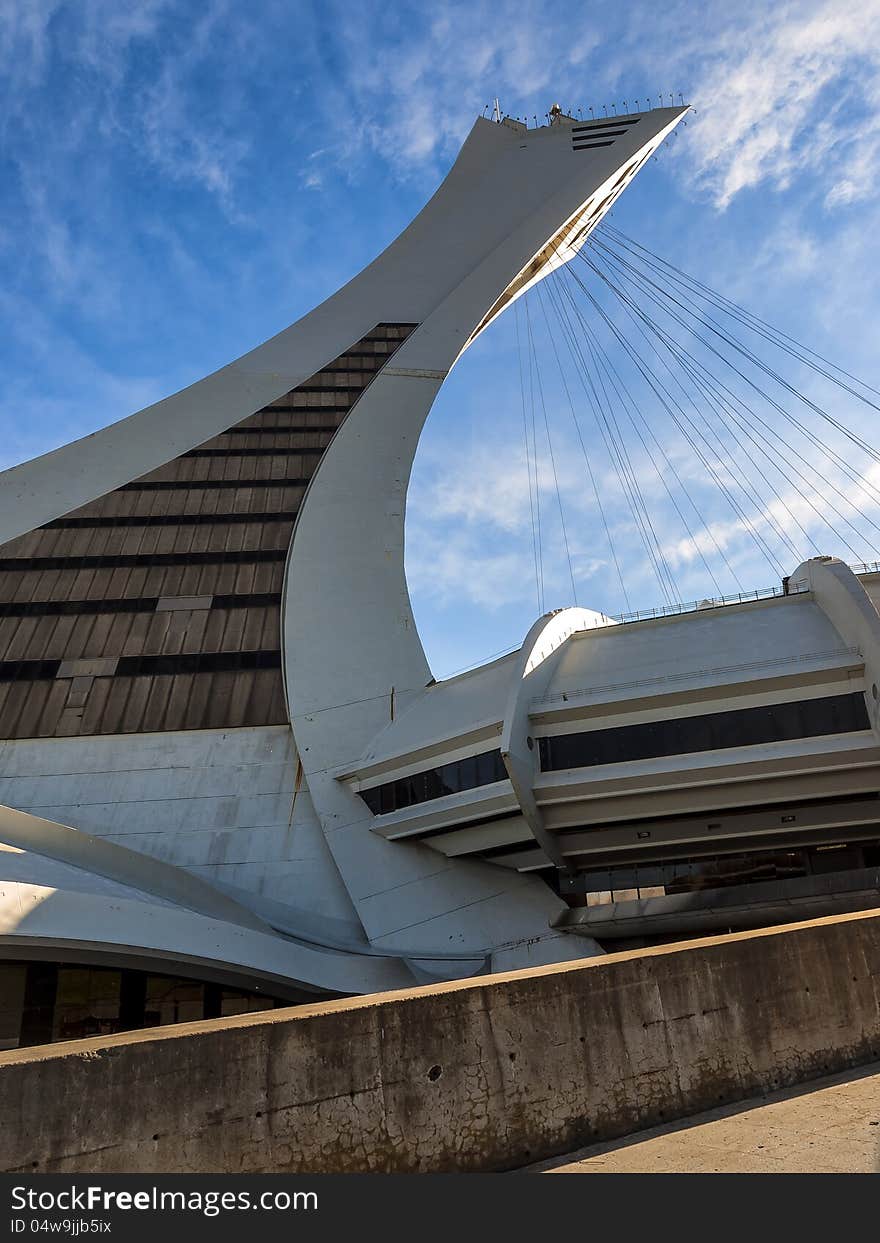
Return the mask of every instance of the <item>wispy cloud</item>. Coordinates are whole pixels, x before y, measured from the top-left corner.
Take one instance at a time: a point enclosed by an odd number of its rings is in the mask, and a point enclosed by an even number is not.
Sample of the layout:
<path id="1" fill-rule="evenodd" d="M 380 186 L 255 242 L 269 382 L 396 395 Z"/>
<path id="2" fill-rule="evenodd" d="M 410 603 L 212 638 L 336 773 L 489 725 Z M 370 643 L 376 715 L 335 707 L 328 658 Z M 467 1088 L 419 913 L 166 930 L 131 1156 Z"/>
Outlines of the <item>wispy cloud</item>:
<path id="1" fill-rule="evenodd" d="M 215 59 L 220 42 L 239 33 L 238 24 L 231 22 L 231 6 L 223 0 L 211 0 L 210 4 L 201 7 L 188 30 L 186 39 L 175 55 L 165 58 L 154 81 L 144 87 L 139 112 L 144 150 L 157 169 L 175 179 L 194 181 L 219 196 L 227 207 L 232 208 L 234 183 L 239 167 L 251 148 L 240 127 L 246 93 L 242 79 L 237 72 L 223 73 L 218 106 L 206 115 L 203 96 L 193 89 L 201 71 Z"/>
<path id="2" fill-rule="evenodd" d="M 546 0 L 447 0 L 442 4 L 266 0 L 253 7 L 220 0 L 189 7 L 178 0 L 0 0 L 0 144 L 5 174 L 0 232 L 4 465 L 111 421 L 218 365 L 303 312 L 364 264 L 416 211 L 448 166 L 475 118 L 496 96 L 510 114 L 541 117 L 553 100 L 584 108 L 681 87 L 699 111 L 622 202 L 637 231 L 713 284 L 826 349 L 857 372 L 873 366 L 880 214 L 872 201 L 880 163 L 880 0 L 866 0 L 856 10 L 831 0 L 648 3 L 573 11 Z M 428 431 L 413 483 L 407 533 L 410 582 L 421 624 L 441 616 L 453 664 L 465 663 L 471 630 L 481 632 L 479 652 L 501 646 L 483 632 L 503 624 L 503 639 L 527 628 L 536 607 L 533 527 L 510 327 L 503 318 L 467 357 L 437 402 L 443 423 Z M 540 474 L 543 565 L 547 605 L 569 603 L 571 586 L 555 491 L 558 479 L 575 582 L 583 603 L 615 610 L 624 607 L 603 525 L 564 401 L 547 387 L 558 477 L 542 449 Z M 633 470 L 683 594 L 699 597 L 713 591 L 701 555 L 717 566 L 719 548 L 748 585 L 771 579 L 747 529 L 708 485 L 700 461 L 657 426 L 670 460 L 700 505 L 701 517 L 687 508 L 699 553 L 671 509 L 654 460 L 633 446 Z M 656 603 L 663 595 L 620 481 L 594 429 L 587 445 L 633 605 Z M 777 502 L 749 508 L 750 521 L 771 532 L 784 499 L 819 541 L 823 529 L 781 483 Z"/>
<path id="3" fill-rule="evenodd" d="M 422 179 L 437 173 L 439 164 L 455 152 L 477 116 L 499 95 L 502 107 L 513 114 L 544 114 L 557 90 L 574 87 L 586 60 L 599 41 L 599 30 L 583 12 L 578 14 L 574 36 L 570 14 L 533 0 L 464 3 L 456 0 L 431 8 L 409 2 L 381 8 L 382 47 L 374 46 L 378 8 L 371 3 L 354 8 L 338 1 L 327 9 L 338 36 L 333 53 L 341 65 L 338 84 L 325 83 L 324 111 L 332 138 L 321 155 L 326 164 L 349 169 L 360 164 L 365 154 L 388 161 L 397 176 Z"/>
<path id="4" fill-rule="evenodd" d="M 673 55 L 669 71 L 686 74 L 699 109 L 690 122 L 689 141 L 679 148 L 679 160 L 691 168 L 697 186 L 722 210 L 742 191 L 764 186 L 783 191 L 805 177 L 815 177 L 827 207 L 858 201 L 873 193 L 880 157 L 880 2 L 868 0 L 857 6 L 840 4 L 837 0 L 803 0 L 797 3 L 734 6 L 719 22 L 700 23 L 699 45 L 692 35 Z"/>

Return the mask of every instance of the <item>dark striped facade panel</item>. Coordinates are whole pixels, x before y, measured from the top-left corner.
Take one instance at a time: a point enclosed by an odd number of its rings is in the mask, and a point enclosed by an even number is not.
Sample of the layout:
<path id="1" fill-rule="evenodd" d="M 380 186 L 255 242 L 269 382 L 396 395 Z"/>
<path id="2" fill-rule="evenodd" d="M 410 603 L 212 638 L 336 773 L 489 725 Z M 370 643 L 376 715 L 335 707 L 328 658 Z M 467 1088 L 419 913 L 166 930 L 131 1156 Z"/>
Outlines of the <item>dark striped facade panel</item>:
<path id="1" fill-rule="evenodd" d="M 276 603 L 271 607 L 171 609 L 149 612 L 123 612 L 0 618 L 0 664 L 24 661 L 77 660 L 139 655 L 280 650 L 279 609 Z"/>
<path id="2" fill-rule="evenodd" d="M 67 568 L 0 572 L 0 616 L 5 602 L 32 603 L 36 610 L 42 602 L 48 604 L 66 601 L 132 600 L 142 598 L 180 597 L 210 595 L 247 595 L 281 591 L 284 569 L 283 562 L 226 563 L 218 560 L 211 563 L 190 565 L 84 568 Z"/>
<path id="3" fill-rule="evenodd" d="M 50 558 L 76 561 L 88 558 L 170 553 L 231 552 L 247 549 L 288 549 L 294 521 L 258 521 L 225 523 L 220 517 L 215 522 L 133 526 L 123 525 L 39 531 L 23 537 L 12 548 L 5 544 L 0 551 L 0 564 L 7 566 L 11 558 L 33 559 L 39 562 Z"/>
<path id="4" fill-rule="evenodd" d="M 264 486 L 219 487 L 188 490 L 185 485 L 175 489 L 151 490 L 119 490 L 76 510 L 48 527 L 55 530 L 58 524 L 84 520 L 112 521 L 116 519 L 143 518 L 175 518 L 183 515 L 223 517 L 230 514 L 255 514 L 296 513 L 304 495 L 306 485 L 269 484 Z"/>
<path id="5" fill-rule="evenodd" d="M 275 669 L 131 677 L 125 676 L 0 682 L 0 720 L 15 722 L 8 738 L 54 737 L 230 727 L 230 720 L 237 726 L 256 726 L 282 723 L 287 719 L 282 680 Z"/>
<path id="6" fill-rule="evenodd" d="M 280 602 L 285 562 L 296 515 L 319 460 L 359 395 L 416 324 L 383 324 L 298 387 L 232 427 L 152 472 L 0 547 L 0 738 L 52 737 L 279 724 L 288 720 L 281 674 Z"/>

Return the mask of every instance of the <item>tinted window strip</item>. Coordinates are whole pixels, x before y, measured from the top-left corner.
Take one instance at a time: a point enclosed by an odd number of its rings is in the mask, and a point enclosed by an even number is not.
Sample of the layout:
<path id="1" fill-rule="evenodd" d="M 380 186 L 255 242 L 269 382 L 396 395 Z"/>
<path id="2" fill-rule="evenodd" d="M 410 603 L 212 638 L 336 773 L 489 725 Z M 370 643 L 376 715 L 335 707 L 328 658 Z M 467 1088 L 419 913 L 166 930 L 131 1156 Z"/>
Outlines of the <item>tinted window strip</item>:
<path id="1" fill-rule="evenodd" d="M 362 341 L 376 341 L 397 340 L 397 338 L 384 335 L 389 329 L 398 330 L 407 330 L 411 332 L 419 326 L 418 322 L 392 322 L 383 322 L 374 329 L 359 340 L 358 344 Z"/>
<path id="2" fill-rule="evenodd" d="M 38 570 L 104 568 L 144 566 L 148 567 L 177 565 L 224 564 L 283 562 L 288 554 L 286 549 L 264 550 L 198 551 L 175 553 L 161 553 L 52 556 L 15 559 L 11 558 L 0 559 L 0 571 L 8 572 Z"/>
<path id="3" fill-rule="evenodd" d="M 256 651 L 192 653 L 165 655 L 147 655 L 122 657 L 118 660 L 115 676 L 155 676 L 194 673 L 210 673 L 281 668 L 281 650 L 258 650 Z"/>
<path id="4" fill-rule="evenodd" d="M 619 128 L 610 126 L 583 133 L 573 133 L 572 138 L 575 143 L 610 137 L 622 136 L 628 132 L 626 128 Z"/>
<path id="5" fill-rule="evenodd" d="M 308 447 L 288 446 L 281 447 L 273 446 L 259 447 L 225 446 L 220 447 L 197 448 L 180 455 L 181 458 L 261 457 L 273 456 L 284 459 L 293 456 L 321 456 L 326 450 L 326 446 L 312 446 Z"/>
<path id="6" fill-rule="evenodd" d="M 322 375 L 343 374 L 351 372 L 363 372 L 371 377 L 375 374 L 376 368 L 372 366 L 362 366 L 363 360 L 373 364 L 377 360 L 384 362 L 387 353 L 383 351 L 379 353 L 358 353 L 346 352 L 333 360 L 318 368 L 312 375 Z"/>
<path id="7" fill-rule="evenodd" d="M 21 661 L 0 662 L 0 682 L 45 680 L 54 679 L 61 664 L 61 660 L 25 660 Z"/>
<path id="8" fill-rule="evenodd" d="M 138 516 L 134 515 L 61 518 L 45 524 L 39 530 L 68 529 L 92 529 L 126 527 L 142 527 L 250 524 L 259 525 L 271 522 L 293 522 L 297 514 L 297 509 L 284 511 L 266 512 L 177 514 Z"/>
<path id="9" fill-rule="evenodd" d="M 24 617 L 104 614 L 154 611 L 160 598 L 169 597 L 154 597 L 100 599 L 90 600 L 45 600 L 0 603 L 0 617 Z M 281 596 L 279 592 L 217 595 L 213 595 L 210 609 L 229 609 L 280 607 Z"/>
<path id="10" fill-rule="evenodd" d="M 544 737 L 538 739 L 541 771 L 554 771 L 729 748 L 865 730 L 870 729 L 863 694 L 855 693 L 736 710 L 693 717 L 683 717 L 618 728 Z"/>
<path id="11" fill-rule="evenodd" d="M 427 770 L 360 792 L 361 796 L 374 815 L 384 814 L 467 790 L 506 780 L 508 775 L 499 750 L 494 750 Z"/>
<path id="12" fill-rule="evenodd" d="M 585 139 L 595 136 L 603 136 L 607 132 L 625 133 L 632 123 L 608 121 L 585 127 L 579 126 L 572 128 L 572 135 L 576 140 Z"/>
<path id="13" fill-rule="evenodd" d="M 369 382 L 365 380 L 364 384 L 356 385 L 335 385 L 325 384 L 321 385 L 305 384 L 298 386 L 295 393 L 352 393 L 361 394 Z M 374 376 L 370 373 L 370 380 Z"/>
<path id="14" fill-rule="evenodd" d="M 299 390 L 294 390 L 292 394 L 285 395 L 269 406 L 263 408 L 246 417 L 250 418 L 281 413 L 304 415 L 313 415 L 317 414 L 326 415 L 344 416 L 349 413 L 351 408 L 350 404 L 340 405 L 331 403 L 310 405 L 292 402 L 286 399 L 296 394 Z M 245 431 L 249 430 L 244 419 L 226 431 L 240 430 Z M 303 428 L 298 423 L 291 425 L 290 430 L 312 430 L 309 428 Z"/>
<path id="15" fill-rule="evenodd" d="M 572 127 L 573 132 L 590 132 L 594 129 L 600 129 L 618 125 L 629 127 L 637 123 L 641 118 L 641 114 L 631 114 L 620 117 L 596 119 L 590 122 L 585 122 Z"/>
<path id="16" fill-rule="evenodd" d="M 610 140 L 598 142 L 580 143 L 575 143 L 574 146 L 575 151 L 612 145 L 614 140 L 610 138 Z"/>
<path id="17" fill-rule="evenodd" d="M 259 410 L 247 418 L 254 418 L 281 413 L 285 414 L 335 416 L 343 419 L 351 411 L 351 405 L 340 406 L 317 404 L 279 404 Z M 314 427 L 297 423 L 275 425 L 267 424 L 260 424 L 253 426 L 246 426 L 243 421 L 221 434 L 239 433 L 244 434 L 251 431 L 269 432 L 274 431 L 319 431 L 332 432 L 338 429 L 338 424 Z"/>
<path id="18" fill-rule="evenodd" d="M 281 669 L 281 650 L 259 650 L 236 652 L 219 652 L 129 656 L 118 658 L 113 677 L 155 676 L 271 669 Z M 0 682 L 55 680 L 63 662 L 59 660 L 0 661 Z"/>
<path id="19" fill-rule="evenodd" d="M 134 482 L 120 486 L 116 491 L 160 491 L 177 490 L 186 491 L 219 488 L 240 488 L 301 486 L 306 487 L 310 481 L 310 477 L 301 477 L 255 478 L 251 479 L 183 480 L 167 480 Z"/>
<path id="20" fill-rule="evenodd" d="M 297 423 L 282 423 L 273 425 L 237 426 L 228 429 L 220 435 L 270 435 L 278 433 L 315 434 L 334 434 L 338 429 L 338 424 L 331 424 L 304 426 Z M 286 411 L 297 409 L 305 410 L 301 407 L 275 407 L 274 409 Z M 339 413 L 348 413 L 347 409 Z M 322 407 L 322 413 L 326 412 Z"/>

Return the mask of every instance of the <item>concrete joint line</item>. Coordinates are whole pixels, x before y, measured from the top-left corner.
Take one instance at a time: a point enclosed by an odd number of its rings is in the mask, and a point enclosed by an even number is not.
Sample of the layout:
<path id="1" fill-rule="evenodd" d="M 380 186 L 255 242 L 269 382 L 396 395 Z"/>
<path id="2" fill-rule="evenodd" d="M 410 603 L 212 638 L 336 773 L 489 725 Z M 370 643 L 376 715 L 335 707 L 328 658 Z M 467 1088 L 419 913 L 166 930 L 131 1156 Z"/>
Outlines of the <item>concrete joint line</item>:
<path id="1" fill-rule="evenodd" d="M 445 370 L 438 370 L 411 368 L 394 367 L 384 367 L 381 372 L 381 376 L 392 376 L 438 380 L 444 380 L 449 372 Z"/>

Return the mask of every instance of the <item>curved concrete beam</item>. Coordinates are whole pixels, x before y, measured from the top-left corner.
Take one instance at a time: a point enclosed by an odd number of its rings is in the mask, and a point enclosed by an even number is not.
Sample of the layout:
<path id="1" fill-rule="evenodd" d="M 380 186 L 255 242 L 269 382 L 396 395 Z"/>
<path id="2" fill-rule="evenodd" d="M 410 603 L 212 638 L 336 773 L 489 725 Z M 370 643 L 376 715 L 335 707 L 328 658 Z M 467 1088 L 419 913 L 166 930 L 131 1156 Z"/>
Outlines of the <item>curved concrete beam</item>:
<path id="1" fill-rule="evenodd" d="M 803 562 L 788 579 L 792 587 L 808 586 L 816 603 L 829 619 L 846 644 L 858 648 L 865 663 L 865 703 L 873 730 L 880 736 L 880 615 L 858 578 L 845 562 L 833 557 L 820 556 Z"/>
<path id="2" fill-rule="evenodd" d="M 147 902 L 150 897 L 214 921 L 245 928 L 287 944 L 296 942 L 319 951 L 337 952 L 351 966 L 346 992 L 372 992 L 376 969 L 384 972 L 390 982 L 381 987 L 397 987 L 408 971 L 417 979 L 441 979 L 478 973 L 486 967 L 486 956 L 466 957 L 435 951 L 428 957 L 407 963 L 338 934 L 337 921 L 318 921 L 317 932 L 304 916 L 305 928 L 291 921 L 290 909 L 264 899 L 256 905 L 265 907 L 266 921 L 246 905 L 184 869 L 82 831 L 4 806 L 0 806 L 0 843 L 33 856 L 50 859 L 141 893 Z M 386 965 L 380 968 L 365 967 L 362 981 L 360 959 L 381 958 Z M 143 953 L 152 953 L 158 948 L 145 943 L 138 946 Z M 8 875 L 10 863 L 5 859 L 5 870 Z"/>
<path id="3" fill-rule="evenodd" d="M 530 734 L 529 709 L 531 701 L 545 693 L 557 664 L 553 658 L 574 633 L 614 624 L 613 619 L 595 611 L 576 607 L 556 611 L 539 618 L 531 628 L 524 642 L 513 670 L 510 691 L 505 713 L 500 743 L 502 757 L 523 814 L 537 842 L 549 860 L 559 868 L 568 867 L 556 839 L 545 828 L 543 817 L 534 795 L 535 761 L 533 740 Z"/>
<path id="4" fill-rule="evenodd" d="M 439 230 L 433 199 L 391 246 L 343 288 L 297 322 L 209 376 L 101 430 L 0 473 L 0 544 L 30 531 L 158 467 L 220 433 L 303 382 L 371 330 L 379 321 L 420 323 L 435 306 L 438 289 L 436 247 L 445 254 L 441 282 L 449 291 L 460 283 L 480 252 L 478 213 L 504 212 L 506 206 L 493 200 L 491 180 L 482 174 L 485 157 L 503 147 L 517 149 L 519 136 L 511 129 L 479 118 L 442 188 L 484 180 L 482 192 L 472 196 L 475 215 L 468 219 L 458 215 Z M 684 110 L 667 109 L 648 114 L 638 123 L 673 125 Z"/>
<path id="5" fill-rule="evenodd" d="M 85 961 L 112 960 L 122 965 L 147 960 L 166 972 L 170 962 L 197 975 L 205 968 L 234 977 L 243 987 L 252 988 L 259 981 L 269 988 L 280 984 L 350 994 L 364 994 L 412 985 L 416 977 L 400 959 L 351 955 L 326 951 L 185 910 L 95 894 L 68 892 L 17 882 L 0 882 L 0 956 L 52 957 L 54 948 Z"/>
<path id="6" fill-rule="evenodd" d="M 368 831 L 372 819 L 361 799 L 334 778 L 351 767 L 383 727 L 431 678 L 409 601 L 404 564 L 404 531 L 407 488 L 421 430 L 442 381 L 478 330 L 550 266 L 561 245 L 573 254 L 633 174 L 686 110 L 670 109 L 647 114 L 611 145 L 576 151 L 569 126 L 536 129 L 477 125 L 449 177 L 420 216 L 430 235 L 430 251 L 420 267 L 422 303 L 419 324 L 355 405 L 317 468 L 298 516 L 287 563 L 282 619 L 285 679 L 291 723 L 321 827 L 370 940 L 406 953 L 430 942 L 474 950 L 542 935 L 563 905 L 542 881 L 473 861 L 442 860 L 425 845 L 389 843 Z M 389 303 L 380 272 L 371 291 L 377 306 Z"/>
<path id="7" fill-rule="evenodd" d="M 441 382 L 470 339 L 563 256 L 574 253 L 632 176 L 686 110 L 666 108 L 638 118 L 609 145 L 579 150 L 565 124 L 527 132 L 523 126 L 478 120 L 443 185 L 403 234 L 356 278 L 305 318 L 213 375 L 100 432 L 0 474 L 0 542 L 8 541 L 134 480 L 223 431 L 308 378 L 383 321 L 419 325 L 359 399 L 319 466 L 298 516 L 286 571 L 282 616 L 285 684 L 296 744 L 323 833 L 370 943 L 388 953 L 418 959 L 427 971 L 432 957 L 472 958 L 543 935 L 562 904 L 543 883 L 491 865 L 445 858 L 423 846 L 387 843 L 369 831 L 371 819 L 363 802 L 333 776 L 355 761 L 378 730 L 430 676 L 408 600 L 403 557 L 406 489 L 421 429 Z M 175 869 L 175 877 L 151 873 L 153 887 L 185 885 L 190 902 L 215 911 L 218 894 L 198 893 Z M 262 936 L 235 903 L 237 934 Z M 97 864 L 114 874 L 122 859 L 104 854 Z M 55 826 L 52 849 L 68 849 L 62 826 Z M 338 965 L 345 957 L 309 951 Z"/>
<path id="8" fill-rule="evenodd" d="M 271 935 L 270 927 L 246 907 L 189 872 L 145 854 L 56 822 L 5 806 L 0 806 L 0 842 L 53 859 L 170 902 L 196 913 Z"/>

